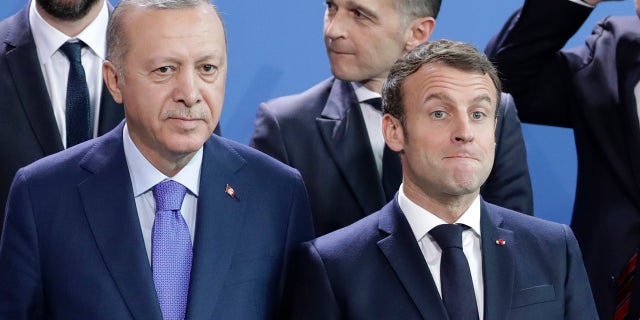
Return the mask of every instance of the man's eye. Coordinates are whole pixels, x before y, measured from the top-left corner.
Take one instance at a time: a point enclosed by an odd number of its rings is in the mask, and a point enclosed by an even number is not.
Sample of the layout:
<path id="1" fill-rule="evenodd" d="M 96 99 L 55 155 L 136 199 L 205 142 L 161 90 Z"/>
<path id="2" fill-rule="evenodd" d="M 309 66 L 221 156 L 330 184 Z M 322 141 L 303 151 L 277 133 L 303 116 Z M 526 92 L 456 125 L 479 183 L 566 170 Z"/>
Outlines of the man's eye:
<path id="1" fill-rule="evenodd" d="M 156 72 L 163 74 L 170 72 L 172 68 L 168 66 L 164 66 L 162 67 L 158 68 L 157 67 Z"/>
<path id="2" fill-rule="evenodd" d="M 440 119 L 444 118 L 446 114 L 445 113 L 444 111 L 435 111 L 432 113 L 432 117 L 437 118 L 435 119 Z"/>
<path id="3" fill-rule="evenodd" d="M 471 114 L 473 115 L 471 115 L 474 120 L 480 120 L 484 118 L 485 116 L 484 112 L 476 111 Z"/>
<path id="4" fill-rule="evenodd" d="M 202 66 L 202 70 L 207 73 L 211 73 L 216 71 L 217 70 L 216 66 L 210 64 L 206 64 Z"/>

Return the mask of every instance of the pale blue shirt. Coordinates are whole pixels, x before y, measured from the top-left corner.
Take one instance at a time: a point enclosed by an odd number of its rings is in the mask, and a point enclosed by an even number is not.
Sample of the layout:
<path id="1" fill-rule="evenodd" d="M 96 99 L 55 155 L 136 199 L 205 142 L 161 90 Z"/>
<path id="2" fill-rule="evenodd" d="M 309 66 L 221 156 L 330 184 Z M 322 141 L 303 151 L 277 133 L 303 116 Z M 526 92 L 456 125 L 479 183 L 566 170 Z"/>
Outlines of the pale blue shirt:
<path id="1" fill-rule="evenodd" d="M 407 197 L 404 193 L 402 184 L 399 189 L 398 194 L 398 203 L 406 218 L 411 228 L 429 269 L 438 290 L 441 296 L 440 270 L 441 258 L 442 251 L 437 243 L 428 232 L 433 228 L 446 222 L 436 216 L 418 205 Z M 467 210 L 455 223 L 465 224 L 471 228 L 462 232 L 462 239 L 463 251 L 468 261 L 470 269 L 480 320 L 483 320 L 484 302 L 484 291 L 482 268 L 481 237 L 480 222 L 480 197 L 478 196 Z"/>
<path id="2" fill-rule="evenodd" d="M 128 130 L 128 126 L 125 123 L 123 134 L 123 142 L 125 155 L 133 189 L 134 196 L 142 233 L 149 261 L 151 262 L 151 238 L 156 206 L 152 191 L 153 186 L 167 179 L 173 180 L 180 183 L 185 186 L 188 190 L 181 208 L 181 213 L 185 220 L 189 230 L 192 243 L 194 238 L 196 221 L 197 205 L 197 200 L 199 189 L 200 177 L 203 152 L 203 148 L 200 148 L 186 166 L 173 177 L 167 177 L 152 165 L 143 155 L 132 141 Z"/>

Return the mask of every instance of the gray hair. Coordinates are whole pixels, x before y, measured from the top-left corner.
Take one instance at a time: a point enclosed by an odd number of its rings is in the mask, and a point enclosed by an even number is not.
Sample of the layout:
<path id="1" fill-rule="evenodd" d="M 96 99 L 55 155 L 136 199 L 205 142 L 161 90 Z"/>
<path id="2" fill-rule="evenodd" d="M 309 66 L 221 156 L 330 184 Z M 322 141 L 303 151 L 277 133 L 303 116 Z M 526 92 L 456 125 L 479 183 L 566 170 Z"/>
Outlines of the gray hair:
<path id="1" fill-rule="evenodd" d="M 432 17 L 436 19 L 439 13 L 441 5 L 442 0 L 392 0 L 395 4 L 396 8 L 402 18 L 406 26 L 412 21 L 417 18 L 426 17 Z"/>
<path id="2" fill-rule="evenodd" d="M 126 56 L 129 45 L 125 29 L 125 22 L 127 19 L 127 12 L 129 8 L 134 7 L 149 9 L 165 10 L 176 9 L 194 8 L 204 4 L 211 6 L 219 18 L 223 25 L 223 31 L 225 35 L 225 44 L 226 42 L 226 33 L 222 17 L 217 7 L 208 0 L 121 0 L 111 14 L 107 30 L 107 59 L 111 61 L 116 67 L 120 71 L 124 57 Z"/>
<path id="3" fill-rule="evenodd" d="M 436 41 L 423 43 L 409 52 L 395 63 L 391 69 L 385 82 L 382 89 L 383 107 L 384 112 L 390 114 L 399 120 L 405 128 L 406 126 L 406 115 L 403 103 L 402 86 L 406 78 L 417 71 L 421 66 L 431 63 L 439 63 L 462 71 L 481 74 L 483 75 L 488 74 L 492 81 L 497 91 L 496 104 L 496 115 L 500 100 L 501 84 L 496 69 L 484 54 L 471 45 L 466 43 L 447 40 L 438 40 Z"/>

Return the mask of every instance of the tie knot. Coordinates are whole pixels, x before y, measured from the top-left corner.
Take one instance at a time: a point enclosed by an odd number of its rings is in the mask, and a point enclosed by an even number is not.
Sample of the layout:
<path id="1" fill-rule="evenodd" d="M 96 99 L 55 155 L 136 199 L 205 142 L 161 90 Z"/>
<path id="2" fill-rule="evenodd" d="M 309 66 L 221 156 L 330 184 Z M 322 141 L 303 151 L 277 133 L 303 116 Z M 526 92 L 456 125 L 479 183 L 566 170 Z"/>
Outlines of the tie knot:
<path id="1" fill-rule="evenodd" d="M 372 98 L 363 101 L 364 103 L 368 103 L 369 104 L 377 110 L 381 112 L 383 111 L 382 108 L 382 98 Z"/>
<path id="2" fill-rule="evenodd" d="M 453 247 L 462 249 L 462 232 L 470 227 L 465 225 L 455 224 L 442 224 L 435 227 L 428 232 L 435 240 L 438 244 L 442 250 Z"/>
<path id="3" fill-rule="evenodd" d="M 175 181 L 171 180 L 166 180 L 162 182 L 157 184 L 153 188 L 153 192 L 154 198 L 156 202 L 156 212 L 161 211 L 167 211 L 180 210 L 183 201 L 187 191 L 186 187 L 179 183 Z"/>
<path id="4" fill-rule="evenodd" d="M 68 61 L 75 62 L 73 63 L 81 62 L 81 50 L 83 46 L 84 48 L 84 44 L 81 40 L 77 42 L 65 42 L 60 48 L 61 52 L 70 60 Z"/>

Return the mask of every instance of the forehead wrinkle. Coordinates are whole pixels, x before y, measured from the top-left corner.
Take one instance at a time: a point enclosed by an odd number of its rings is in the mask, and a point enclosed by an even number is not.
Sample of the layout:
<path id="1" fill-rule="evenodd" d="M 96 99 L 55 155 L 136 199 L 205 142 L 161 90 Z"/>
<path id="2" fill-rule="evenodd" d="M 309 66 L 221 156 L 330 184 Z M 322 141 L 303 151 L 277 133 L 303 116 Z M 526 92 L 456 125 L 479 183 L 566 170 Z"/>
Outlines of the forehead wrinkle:
<path id="1" fill-rule="evenodd" d="M 429 94 L 427 97 L 426 96 L 423 102 L 426 103 L 432 100 L 438 100 L 446 102 L 452 102 L 453 100 L 449 95 L 443 92 L 437 92 Z"/>

